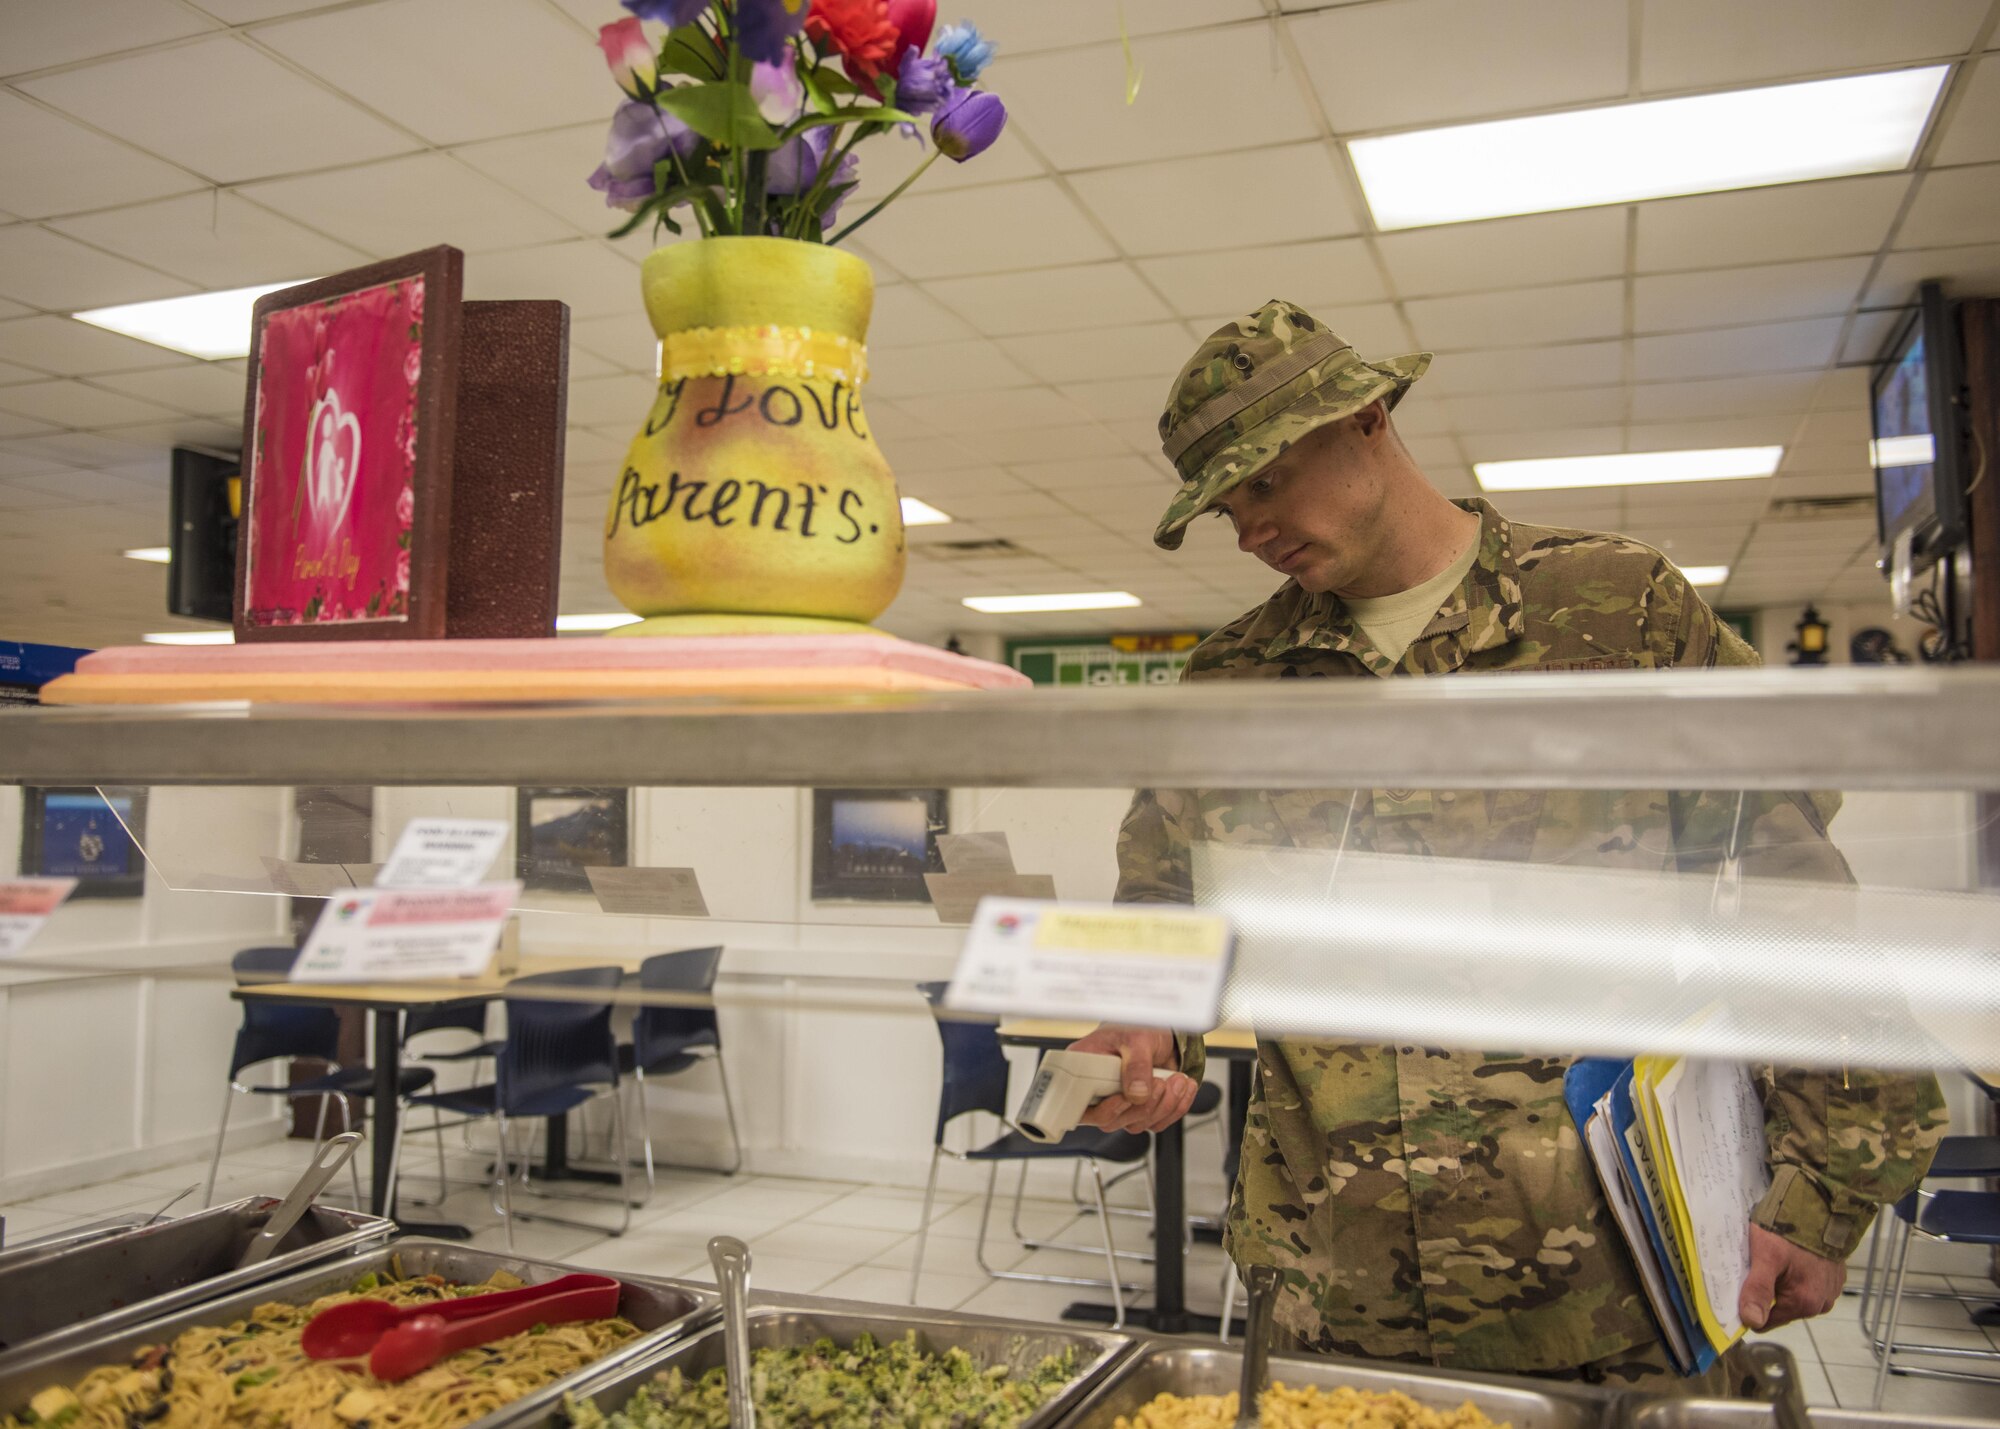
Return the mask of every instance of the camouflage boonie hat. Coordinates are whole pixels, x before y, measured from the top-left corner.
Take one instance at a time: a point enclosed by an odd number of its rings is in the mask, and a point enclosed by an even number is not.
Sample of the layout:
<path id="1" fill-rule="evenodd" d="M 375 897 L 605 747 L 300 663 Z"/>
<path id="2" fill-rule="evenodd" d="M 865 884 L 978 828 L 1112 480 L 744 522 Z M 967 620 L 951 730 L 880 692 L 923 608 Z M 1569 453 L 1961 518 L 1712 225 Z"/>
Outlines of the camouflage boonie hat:
<path id="1" fill-rule="evenodd" d="M 1283 300 L 1271 300 L 1253 313 L 1213 332 L 1178 376 L 1159 426 L 1165 454 L 1185 483 L 1155 530 L 1155 544 L 1167 549 L 1179 548 L 1187 523 L 1302 436 L 1383 398 L 1392 408 L 1432 361 L 1428 351 L 1372 364 L 1300 308 Z"/>

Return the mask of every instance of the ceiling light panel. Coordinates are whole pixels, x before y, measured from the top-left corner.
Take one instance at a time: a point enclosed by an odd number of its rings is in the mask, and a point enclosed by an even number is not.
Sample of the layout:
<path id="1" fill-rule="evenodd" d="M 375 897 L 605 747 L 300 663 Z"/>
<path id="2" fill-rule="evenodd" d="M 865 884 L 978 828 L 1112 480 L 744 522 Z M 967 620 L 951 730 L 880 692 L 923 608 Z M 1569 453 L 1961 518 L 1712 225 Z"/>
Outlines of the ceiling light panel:
<path id="1" fill-rule="evenodd" d="M 1930 67 L 1600 107 L 1352 140 L 1349 146 L 1377 227 L 1390 230 L 1890 171 L 1909 165 L 1949 67 Z"/>
<path id="2" fill-rule="evenodd" d="M 248 355 L 254 305 L 259 297 L 309 280 L 292 281 L 84 311 L 73 314 L 79 321 L 203 359 L 239 358 Z"/>
<path id="3" fill-rule="evenodd" d="M 1475 462 L 1472 469 L 1482 489 L 1489 492 L 1572 489 L 1576 488 L 1737 480 L 1772 476 L 1785 450 L 1780 446 L 1769 446 Z"/>
<path id="4" fill-rule="evenodd" d="M 978 612 L 989 614 L 1011 614 L 1133 608 L 1143 604 L 1138 597 L 1128 592 L 1113 591 L 1062 594 L 982 596 L 964 598 L 962 604 Z"/>
<path id="5" fill-rule="evenodd" d="M 902 521 L 906 527 L 915 526 L 947 524 L 954 520 L 949 514 L 916 498 L 906 496 L 900 499 Z"/>

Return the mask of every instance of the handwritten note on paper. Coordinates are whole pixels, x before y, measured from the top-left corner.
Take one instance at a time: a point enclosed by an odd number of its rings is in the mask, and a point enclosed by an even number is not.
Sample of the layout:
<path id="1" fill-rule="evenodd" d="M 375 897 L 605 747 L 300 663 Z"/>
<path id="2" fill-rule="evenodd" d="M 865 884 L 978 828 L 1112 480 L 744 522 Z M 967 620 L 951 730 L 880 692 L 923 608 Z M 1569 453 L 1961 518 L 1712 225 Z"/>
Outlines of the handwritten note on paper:
<path id="1" fill-rule="evenodd" d="M 963 873 L 925 874 L 925 882 L 941 923 L 970 924 L 981 898 L 998 897 L 1052 900 L 1055 896 L 1053 877 L 1048 875 L 980 874 Z"/>
<path id="2" fill-rule="evenodd" d="M 1710 1315 L 1726 1344 L 1743 1331 L 1737 1303 L 1749 1272 L 1749 1215 L 1770 1185 L 1762 1103 L 1746 1067 L 1740 1062 L 1686 1059 L 1661 1078 L 1656 1093 L 1692 1235 L 1700 1287 Z"/>
<path id="3" fill-rule="evenodd" d="M 947 873 L 958 875 L 1011 875 L 1016 872 L 1006 833 L 998 830 L 939 835 L 936 842 Z"/>
<path id="4" fill-rule="evenodd" d="M 608 914 L 700 918 L 707 918 L 710 914 L 693 868 L 619 867 L 589 866 L 586 871 L 601 909 Z"/>

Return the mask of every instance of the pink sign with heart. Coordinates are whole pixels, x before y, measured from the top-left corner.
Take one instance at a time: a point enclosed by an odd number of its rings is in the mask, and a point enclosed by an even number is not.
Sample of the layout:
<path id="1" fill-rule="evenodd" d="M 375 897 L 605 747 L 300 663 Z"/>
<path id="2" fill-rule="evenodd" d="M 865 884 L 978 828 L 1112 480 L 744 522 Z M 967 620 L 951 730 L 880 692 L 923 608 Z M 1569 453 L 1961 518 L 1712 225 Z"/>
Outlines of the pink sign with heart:
<path id="1" fill-rule="evenodd" d="M 326 301 L 272 312 L 266 320 L 259 350 L 251 505 L 246 524 L 246 614 L 259 626 L 407 621 L 409 614 L 411 536 L 416 502 L 413 483 L 423 316 L 423 279 L 419 276 L 367 288 Z"/>

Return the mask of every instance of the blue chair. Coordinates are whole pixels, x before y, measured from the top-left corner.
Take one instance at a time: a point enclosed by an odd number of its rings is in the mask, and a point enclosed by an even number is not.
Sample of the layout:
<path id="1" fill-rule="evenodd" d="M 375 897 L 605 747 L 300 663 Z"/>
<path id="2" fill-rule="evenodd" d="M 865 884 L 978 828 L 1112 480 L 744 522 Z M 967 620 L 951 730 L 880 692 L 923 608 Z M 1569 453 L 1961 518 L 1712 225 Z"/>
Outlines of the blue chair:
<path id="1" fill-rule="evenodd" d="M 496 1056 L 495 1082 L 410 1097 L 409 1105 L 434 1107 L 473 1119 L 490 1117 L 496 1120 L 499 1145 L 497 1211 L 503 1218 L 511 1251 L 515 1219 L 540 1220 L 621 1236 L 630 1225 L 632 1207 L 625 1181 L 627 1164 L 622 1100 L 616 1096 L 619 1080 L 617 1049 L 611 1023 L 622 969 L 608 965 L 520 977 L 509 984 L 503 999 L 508 1033 Z M 565 1115 L 607 1091 L 611 1094 L 620 1189 L 621 1222 L 614 1231 L 590 1222 L 567 1220 L 541 1212 L 516 1212 L 512 1203 L 513 1163 L 509 1133 L 510 1121 Z M 524 1179 L 529 1158 L 521 1158 Z"/>
<path id="2" fill-rule="evenodd" d="M 338 1101 L 344 1132 L 350 1128 L 346 1097 L 371 1095 L 374 1075 L 369 1066 L 342 1067 L 338 1059 L 340 1028 L 337 1010 L 323 1005 L 246 1002 L 231 1055 L 221 1121 L 204 1191 L 204 1205 L 211 1204 L 231 1111 L 238 1093 L 291 1098 L 322 1096 L 315 1134 L 316 1142 L 323 1142 L 328 1100 Z M 290 946 L 250 948 L 237 953 L 230 962 L 238 986 L 287 981 L 299 953 Z M 247 1086 L 238 1079 L 245 1070 L 260 1063 L 309 1059 L 328 1063 L 330 1072 L 298 1083 Z M 406 1098 L 430 1084 L 435 1074 L 425 1069 L 403 1069 L 398 1090 Z M 357 1205 L 364 1204 L 354 1158 L 349 1163 Z"/>
<path id="3" fill-rule="evenodd" d="M 403 1014 L 401 1040 L 405 1058 L 434 1063 L 474 1062 L 473 1079 L 478 1080 L 477 1062 L 494 1054 L 502 1043 L 485 1038 L 491 997 L 477 998 L 412 1008 Z M 410 1204 L 434 1206 L 442 1203 L 449 1191 L 444 1145 L 442 1112 L 433 1106 L 433 1126 L 437 1159 L 438 1192 L 435 1201 L 424 1201 L 413 1195 L 406 1198 Z M 420 1050 L 414 1045 L 419 1038 L 438 1032 L 464 1032 L 476 1039 L 471 1045 L 441 1050 L 427 1048 Z"/>
<path id="4" fill-rule="evenodd" d="M 1884 1332 L 1879 1338 L 1869 1335 L 1878 1363 L 1872 1406 L 1880 1409 L 1889 1374 L 2000 1385 L 2000 1376 L 1912 1366 L 1894 1367 L 1892 1361 L 1897 1351 L 1953 1358 L 2000 1361 L 2000 1350 L 1922 1343 L 1897 1343 L 1896 1339 L 1911 1245 L 1918 1233 L 1938 1242 L 2000 1247 L 2000 1192 L 1917 1189 L 1897 1203 L 1893 1212 L 1903 1231 L 1893 1258 Z M 1990 1300 L 1989 1295 L 1945 1297 L 1976 1301 Z"/>
<path id="5" fill-rule="evenodd" d="M 643 1004 L 634 1017 L 631 1042 L 618 1046 L 620 1072 L 631 1074 L 636 1081 L 648 1199 L 655 1187 L 655 1160 L 645 1099 L 649 1079 L 670 1076 L 712 1060 L 717 1070 L 734 1155 L 727 1174 L 735 1174 L 742 1165 L 742 1149 L 724 1062 L 717 1014 L 714 1008 Z M 718 945 L 663 954 L 644 960 L 638 978 L 642 991 L 706 995 L 711 993 L 724 949 Z"/>
<path id="6" fill-rule="evenodd" d="M 1941 1139 L 1925 1181 L 1975 1179 L 2000 1177 L 2000 1135 L 1948 1135 Z M 1879 1342 L 1882 1337 L 1883 1296 L 1876 1282 L 1877 1263 L 1893 1217 L 1886 1213 L 1877 1215 L 1870 1237 L 1869 1252 L 1859 1290 L 1859 1318 L 1870 1337 Z M 1904 1299 L 1952 1299 L 1962 1303 L 1985 1304 L 1993 1299 L 1992 1293 L 1970 1296 L 1942 1290 L 1908 1290 Z"/>
<path id="7" fill-rule="evenodd" d="M 976 1252 L 977 1262 L 990 1278 L 1110 1288 L 1114 1307 L 1114 1329 L 1124 1324 L 1124 1286 L 1120 1281 L 1111 1218 L 1106 1212 L 1102 1165 L 1139 1163 L 1148 1154 L 1148 1137 L 1079 1127 L 1055 1145 L 1037 1142 L 1012 1129 L 986 1145 L 961 1153 L 943 1145 L 947 1124 L 969 1112 L 985 1112 L 1007 1122 L 1008 1064 L 993 1025 L 941 1017 L 940 1001 L 947 983 L 918 984 L 934 1017 L 943 1048 L 943 1083 L 934 1133 L 934 1145 L 912 1266 L 910 1304 L 916 1300 L 941 1157 L 948 1156 L 965 1163 L 986 1162 L 989 1174 Z M 985 1246 L 1000 1162 L 1084 1158 L 1092 1171 L 1109 1280 L 992 1269 L 985 1261 Z"/>

